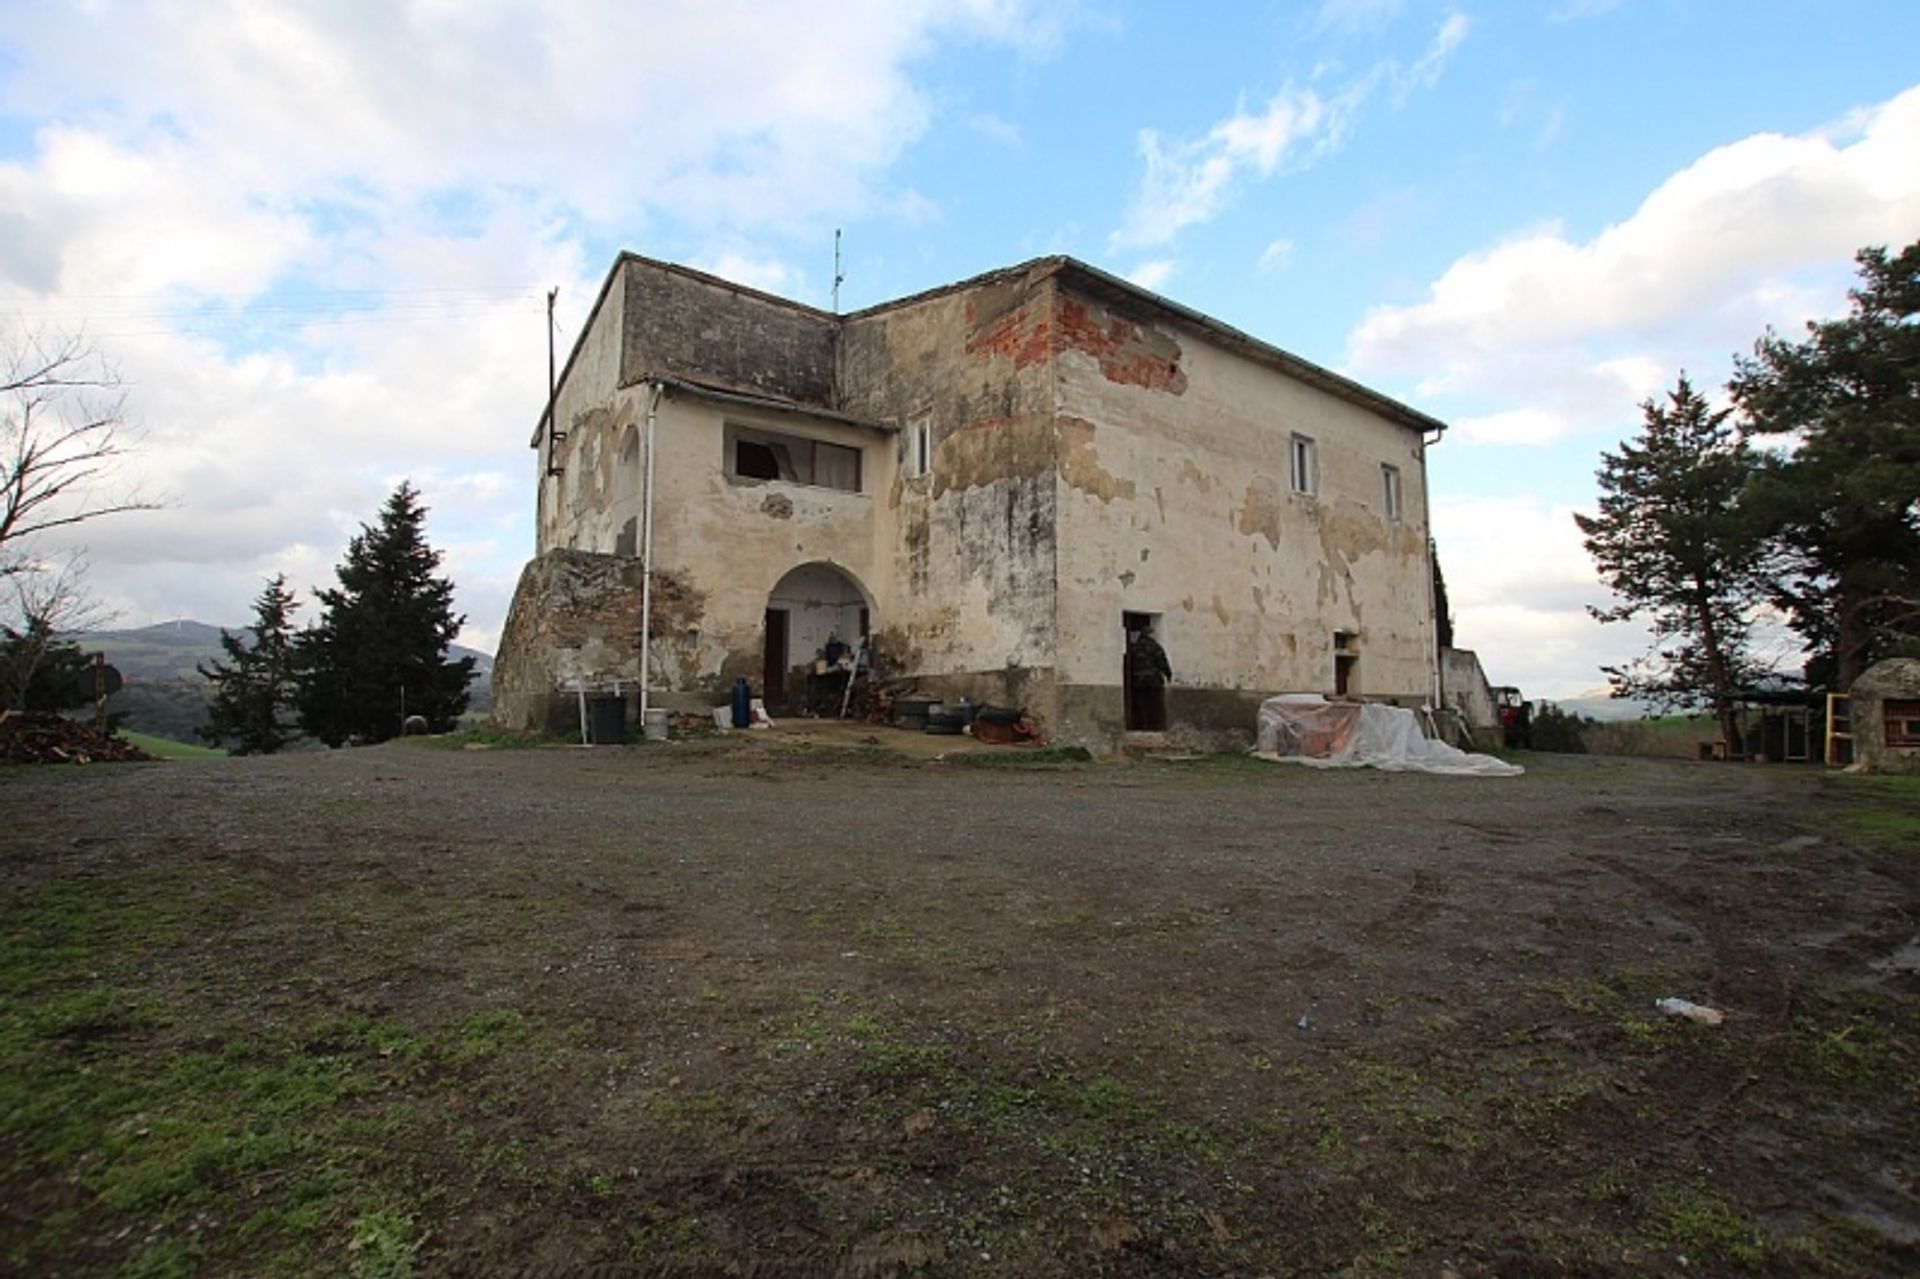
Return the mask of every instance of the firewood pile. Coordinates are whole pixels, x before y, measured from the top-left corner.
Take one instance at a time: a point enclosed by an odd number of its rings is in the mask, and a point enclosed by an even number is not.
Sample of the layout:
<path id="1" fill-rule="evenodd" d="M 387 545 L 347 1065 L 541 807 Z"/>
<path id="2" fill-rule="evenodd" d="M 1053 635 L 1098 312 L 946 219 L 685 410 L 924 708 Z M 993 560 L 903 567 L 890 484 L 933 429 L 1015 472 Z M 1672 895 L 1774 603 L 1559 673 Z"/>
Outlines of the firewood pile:
<path id="1" fill-rule="evenodd" d="M 893 720 L 895 702 L 901 690 L 895 684 L 870 681 L 856 686 L 849 710 L 850 718 L 871 724 L 890 725 Z"/>
<path id="2" fill-rule="evenodd" d="M 0 712 L 0 764 L 77 764 L 146 761 L 154 758 L 130 742 L 112 734 L 101 734 L 90 724 L 49 713 L 26 713 Z"/>

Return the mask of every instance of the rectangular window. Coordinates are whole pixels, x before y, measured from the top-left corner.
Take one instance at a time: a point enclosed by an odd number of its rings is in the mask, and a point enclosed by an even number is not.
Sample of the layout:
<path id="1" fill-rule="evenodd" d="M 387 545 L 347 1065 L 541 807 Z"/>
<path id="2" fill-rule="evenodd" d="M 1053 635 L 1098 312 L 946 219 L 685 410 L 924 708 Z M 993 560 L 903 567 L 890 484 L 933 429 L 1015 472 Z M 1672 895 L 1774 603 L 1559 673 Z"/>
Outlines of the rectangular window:
<path id="1" fill-rule="evenodd" d="M 741 479 L 776 480 L 858 493 L 862 490 L 862 452 L 856 448 L 729 424 L 727 428 L 729 474 Z"/>
<path id="2" fill-rule="evenodd" d="M 1909 748 L 1920 747 L 1920 700 L 1888 699 L 1884 704 L 1884 726 L 1885 744 L 1890 747 Z"/>
<path id="3" fill-rule="evenodd" d="M 924 476 L 930 472 L 932 455 L 931 418 L 923 414 L 910 422 L 905 433 L 904 448 L 904 474 L 910 478 Z"/>
<path id="4" fill-rule="evenodd" d="M 1400 521 L 1402 512 L 1402 495 L 1400 470 L 1392 465 L 1383 465 L 1381 469 L 1383 490 L 1383 508 L 1385 516 L 1389 521 Z"/>
<path id="5" fill-rule="evenodd" d="M 1291 436 L 1290 455 L 1291 491 L 1301 494 L 1314 494 L 1317 490 L 1317 462 L 1315 440 L 1296 433 Z"/>

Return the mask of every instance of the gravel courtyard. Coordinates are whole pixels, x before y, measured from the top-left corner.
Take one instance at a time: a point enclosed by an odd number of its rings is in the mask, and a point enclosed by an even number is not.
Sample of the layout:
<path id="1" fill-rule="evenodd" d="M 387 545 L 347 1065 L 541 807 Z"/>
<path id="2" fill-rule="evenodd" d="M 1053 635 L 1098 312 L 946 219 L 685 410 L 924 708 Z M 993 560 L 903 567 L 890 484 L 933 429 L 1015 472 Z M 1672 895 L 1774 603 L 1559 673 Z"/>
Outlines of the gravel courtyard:
<path id="1" fill-rule="evenodd" d="M 1920 1270 L 1920 788 L 1810 769 L 1534 756 L 1512 781 L 1315 772 L 1236 758 L 977 767 L 892 753 L 731 740 L 616 749 L 442 750 L 422 743 L 274 758 L 0 771 L 0 1269 L 23 1274 L 1354 1275 L 1905 1274 Z M 1661 1015 L 1666 995 L 1724 1010 L 1719 1027 Z"/>

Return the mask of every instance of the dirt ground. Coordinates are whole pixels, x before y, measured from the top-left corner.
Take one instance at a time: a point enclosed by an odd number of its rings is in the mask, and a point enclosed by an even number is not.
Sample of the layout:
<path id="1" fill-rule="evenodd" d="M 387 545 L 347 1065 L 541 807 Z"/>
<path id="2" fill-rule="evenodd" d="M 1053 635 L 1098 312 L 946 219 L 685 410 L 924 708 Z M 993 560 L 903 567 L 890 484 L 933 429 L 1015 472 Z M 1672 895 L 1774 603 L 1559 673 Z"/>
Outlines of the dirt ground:
<path id="1" fill-rule="evenodd" d="M 1920 789 L 1805 769 L 1531 756 L 1519 780 L 1322 772 L 1235 758 L 984 767 L 895 753 L 884 731 L 875 744 L 754 740 L 606 749 L 439 749 L 416 742 L 288 758 L 0 770 L 0 1268 L 21 1274 L 1426 1275 L 1912 1274 L 1920 1271 Z M 1717 1028 L 1661 1015 L 1665 995 L 1725 1010 Z"/>

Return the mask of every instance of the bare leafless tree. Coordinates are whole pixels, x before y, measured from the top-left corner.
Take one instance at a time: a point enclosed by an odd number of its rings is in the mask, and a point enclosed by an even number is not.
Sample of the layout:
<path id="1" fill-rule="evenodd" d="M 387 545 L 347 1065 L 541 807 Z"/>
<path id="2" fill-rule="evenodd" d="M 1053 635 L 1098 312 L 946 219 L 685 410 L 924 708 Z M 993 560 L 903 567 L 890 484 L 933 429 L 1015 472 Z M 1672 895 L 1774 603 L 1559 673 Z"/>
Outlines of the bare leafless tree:
<path id="1" fill-rule="evenodd" d="M 0 705 L 10 710 L 27 710 L 31 691 L 51 658 L 63 648 L 71 650 L 74 636 L 109 624 L 113 617 L 91 594 L 86 586 L 87 565 L 84 555 L 76 550 L 55 561 L 33 556 L 20 558 L 4 579 L 4 592 L 0 592 Z"/>
<path id="2" fill-rule="evenodd" d="M 117 513 L 157 508 L 136 492 L 113 487 L 113 470 L 126 449 L 125 397 L 117 372 L 80 332 L 51 333 L 25 330 L 0 336 L 0 576 L 15 576 L 28 561 L 23 545 L 32 536 Z"/>

